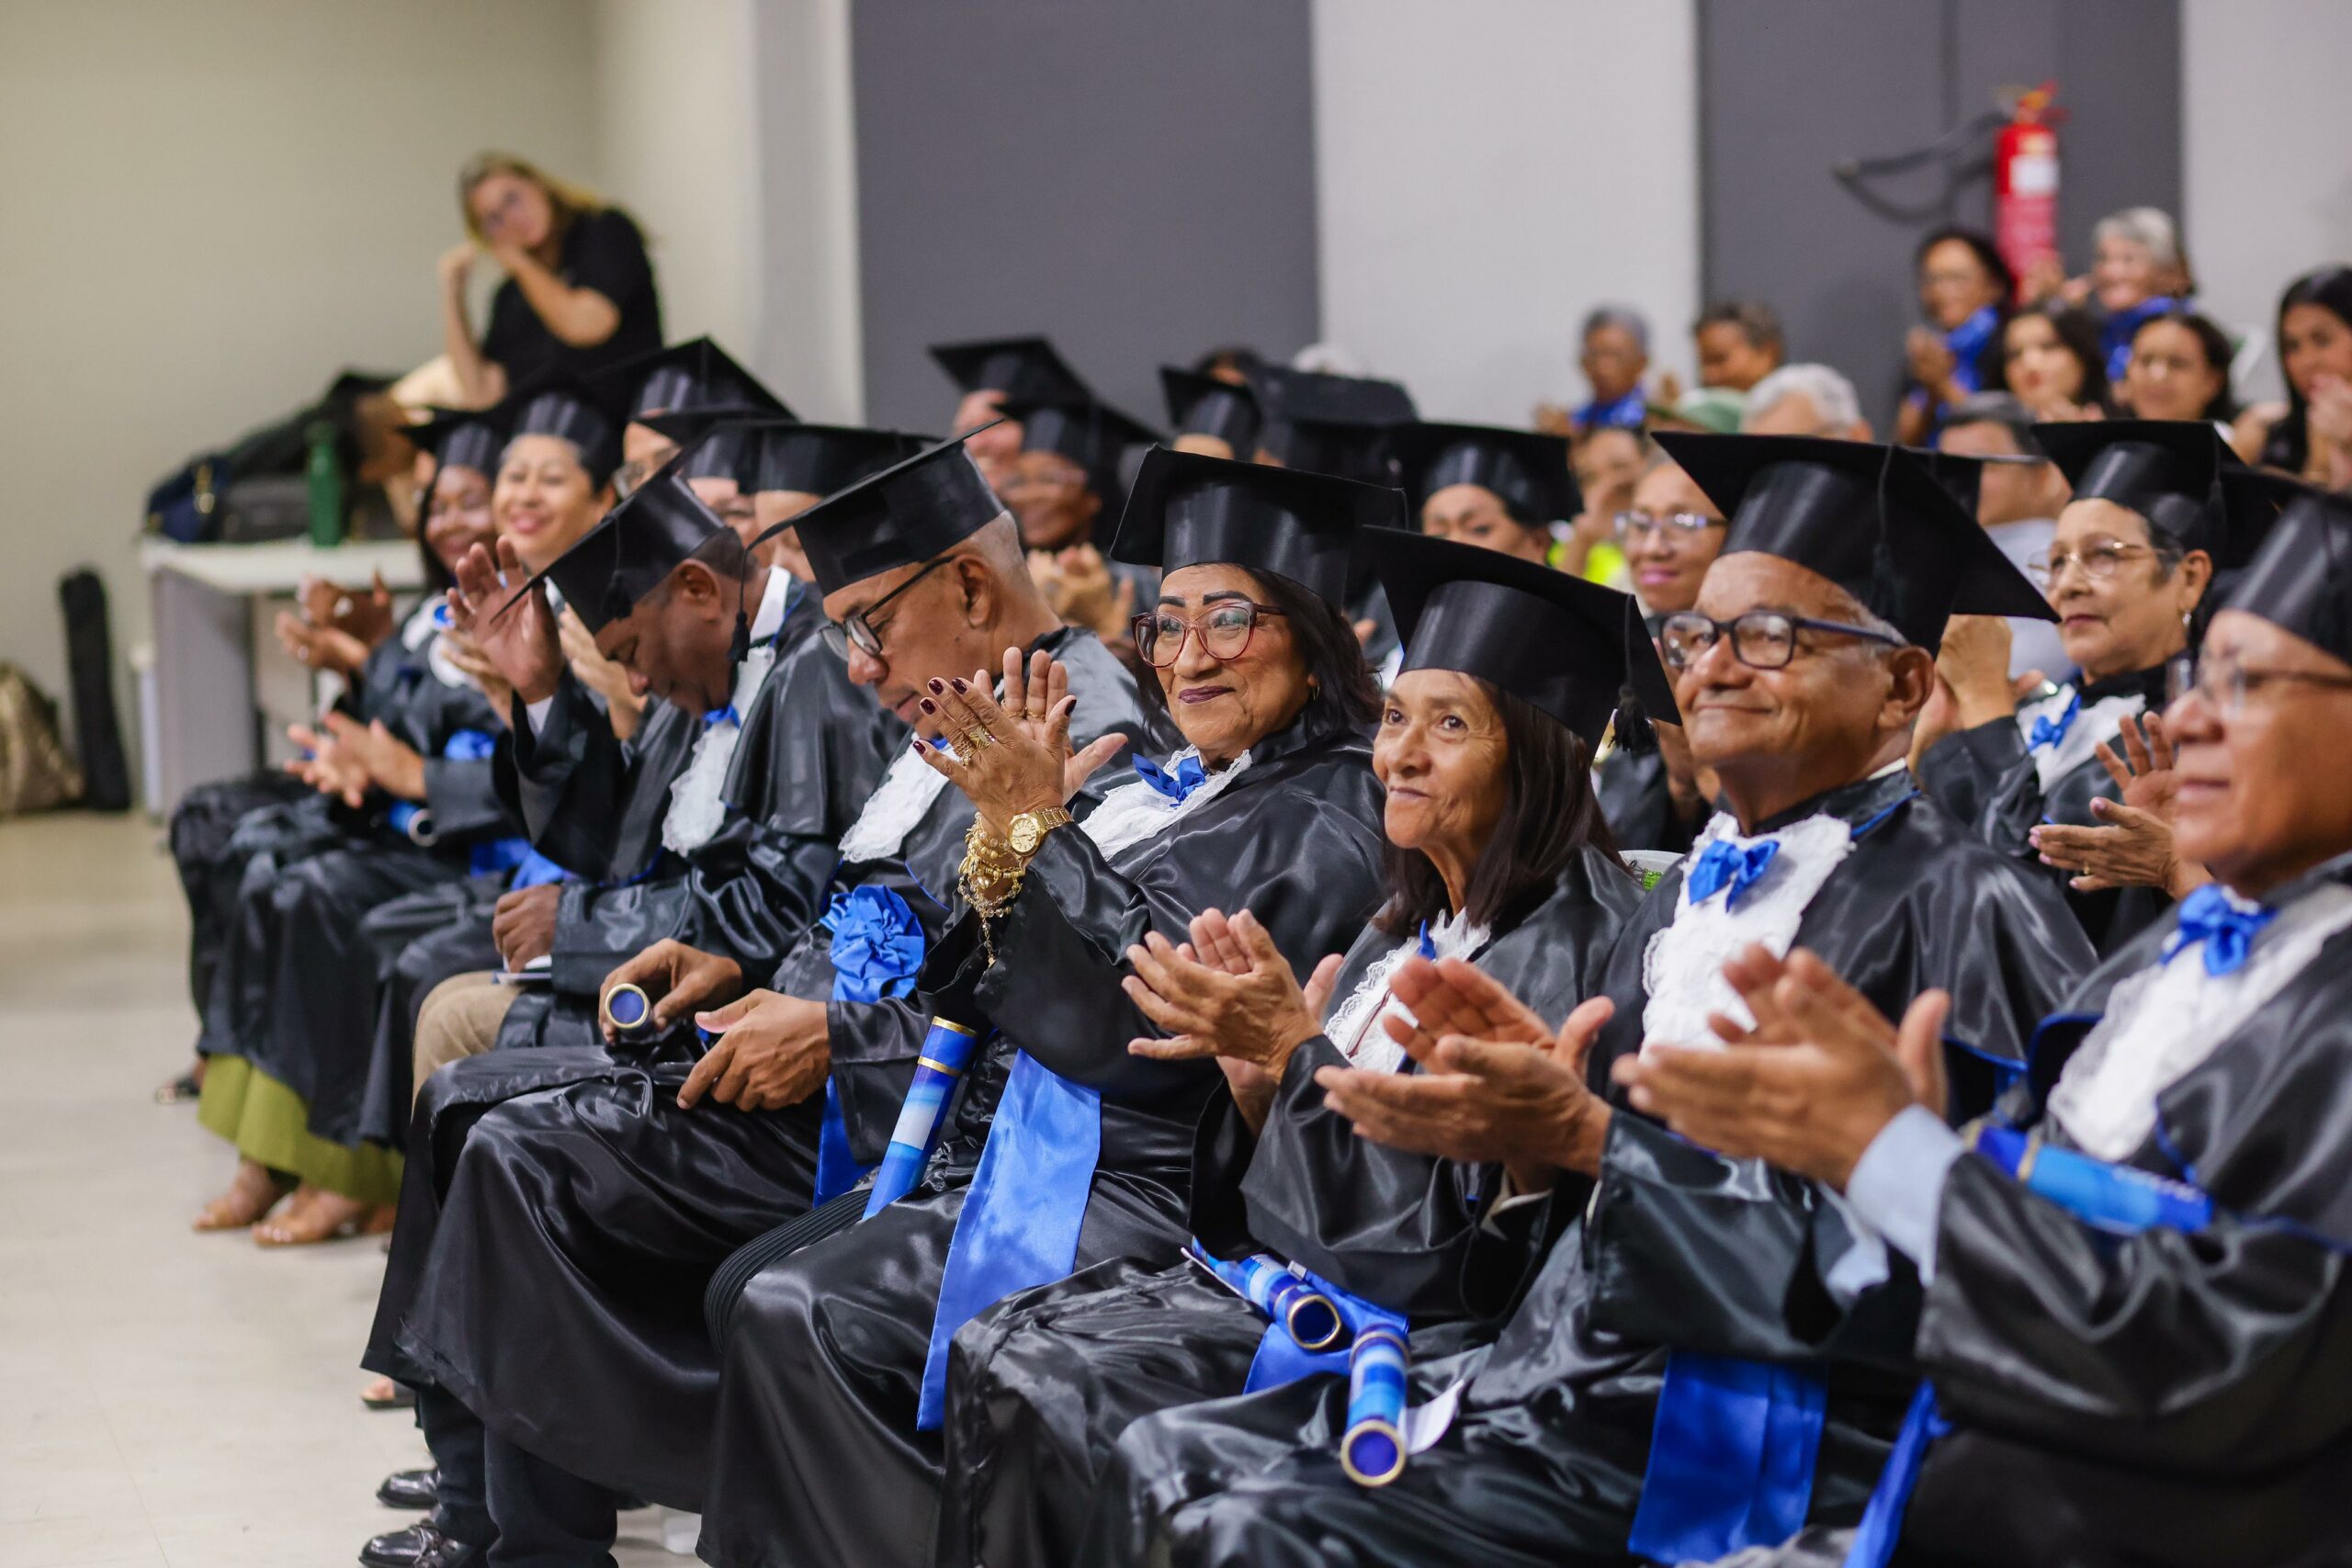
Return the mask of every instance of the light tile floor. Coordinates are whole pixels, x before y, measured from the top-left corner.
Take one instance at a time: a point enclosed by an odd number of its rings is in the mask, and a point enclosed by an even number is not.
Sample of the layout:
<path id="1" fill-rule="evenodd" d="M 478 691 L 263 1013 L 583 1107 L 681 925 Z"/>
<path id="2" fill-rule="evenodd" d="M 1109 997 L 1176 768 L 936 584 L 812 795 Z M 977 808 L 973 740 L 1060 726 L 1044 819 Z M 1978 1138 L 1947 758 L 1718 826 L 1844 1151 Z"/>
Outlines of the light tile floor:
<path id="1" fill-rule="evenodd" d="M 383 1262 L 372 1239 L 270 1254 L 240 1235 L 195 1235 L 187 1220 L 232 1168 L 227 1147 L 196 1126 L 192 1107 L 154 1105 L 149 1091 L 186 1060 L 194 1025 L 185 988 L 186 907 L 155 827 L 140 819 L 63 816 L 0 822 L 0 1568 L 341 1568 L 368 1536 L 407 1521 L 373 1502 L 373 1487 L 387 1471 L 424 1462 L 424 1450 L 405 1414 L 369 1414 L 357 1404 L 357 1361 Z M 678 1567 L 654 1542 L 658 1515 L 624 1518 L 623 1568 Z"/>

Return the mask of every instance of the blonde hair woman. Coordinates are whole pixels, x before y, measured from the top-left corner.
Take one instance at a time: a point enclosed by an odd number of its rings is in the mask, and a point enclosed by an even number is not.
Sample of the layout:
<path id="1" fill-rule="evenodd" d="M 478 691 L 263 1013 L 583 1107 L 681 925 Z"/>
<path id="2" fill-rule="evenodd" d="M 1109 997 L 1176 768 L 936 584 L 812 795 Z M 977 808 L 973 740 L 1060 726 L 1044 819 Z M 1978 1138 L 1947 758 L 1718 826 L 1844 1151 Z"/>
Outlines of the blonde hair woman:
<path id="1" fill-rule="evenodd" d="M 444 254 L 439 263 L 446 352 L 468 407 L 482 407 L 560 373 L 583 374 L 662 346 L 659 296 L 642 233 L 629 215 L 583 187 L 560 179 L 512 154 L 484 152 L 467 163 L 458 180 L 461 213 L 469 238 Z M 467 285 L 474 262 L 486 251 L 507 274 L 492 297 L 487 328 L 477 341 L 467 307 Z"/>

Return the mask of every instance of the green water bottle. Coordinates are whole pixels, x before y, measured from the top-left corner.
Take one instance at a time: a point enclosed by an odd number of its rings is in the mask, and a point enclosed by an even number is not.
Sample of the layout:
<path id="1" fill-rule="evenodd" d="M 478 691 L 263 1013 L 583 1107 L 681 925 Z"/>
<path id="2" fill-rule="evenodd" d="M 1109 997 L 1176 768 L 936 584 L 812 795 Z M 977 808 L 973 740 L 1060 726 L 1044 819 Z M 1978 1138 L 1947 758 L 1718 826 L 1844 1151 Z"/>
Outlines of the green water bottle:
<path id="1" fill-rule="evenodd" d="M 308 457 L 306 467 L 309 507 L 309 534 L 313 546 L 332 548 L 343 543 L 345 533 L 345 479 L 338 454 L 338 432 L 333 422 L 320 418 L 307 425 Z"/>

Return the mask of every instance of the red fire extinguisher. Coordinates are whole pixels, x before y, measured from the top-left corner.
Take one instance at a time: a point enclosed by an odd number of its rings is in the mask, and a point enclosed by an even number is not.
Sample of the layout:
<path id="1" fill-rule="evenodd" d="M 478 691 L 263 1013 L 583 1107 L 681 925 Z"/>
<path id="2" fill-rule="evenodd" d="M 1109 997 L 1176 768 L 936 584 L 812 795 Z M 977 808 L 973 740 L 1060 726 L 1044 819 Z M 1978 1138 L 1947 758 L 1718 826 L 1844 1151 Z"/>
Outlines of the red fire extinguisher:
<path id="1" fill-rule="evenodd" d="M 2021 283 L 2037 262 L 2058 255 L 2057 207 L 2060 179 L 2059 147 L 2051 107 L 2057 90 L 2053 81 L 2020 94 L 2010 121 L 1999 130 L 1995 149 L 1993 214 L 1996 246 Z"/>

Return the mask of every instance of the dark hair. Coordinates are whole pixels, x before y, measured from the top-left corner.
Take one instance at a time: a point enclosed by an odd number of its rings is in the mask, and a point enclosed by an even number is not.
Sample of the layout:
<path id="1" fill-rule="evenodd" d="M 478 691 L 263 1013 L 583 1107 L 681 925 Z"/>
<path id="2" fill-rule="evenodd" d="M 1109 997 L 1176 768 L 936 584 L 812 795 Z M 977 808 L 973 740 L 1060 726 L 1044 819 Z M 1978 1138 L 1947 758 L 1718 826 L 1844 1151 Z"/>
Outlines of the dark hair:
<path id="1" fill-rule="evenodd" d="M 2018 455 L 2041 456 L 2041 449 L 2033 435 L 2034 416 L 2013 393 L 1996 390 L 1973 393 L 1957 401 L 1945 412 L 1944 430 L 1973 424 L 1992 424 L 2007 431 Z"/>
<path id="2" fill-rule="evenodd" d="M 1968 247 L 1991 278 L 1999 286 L 2004 311 L 2018 290 L 2018 278 L 1991 236 L 1964 225 L 1946 224 L 1932 231 L 1918 243 L 1914 255 L 1915 273 L 1922 266 L 1929 252 L 1945 242 L 1958 242 Z"/>
<path id="3" fill-rule="evenodd" d="M 2328 265 L 2305 274 L 2292 281 L 2282 293 L 2278 309 L 2276 339 L 2285 378 L 2285 320 L 2290 309 L 2306 304 L 2326 310 L 2352 329 L 2352 267 Z M 2290 378 L 2286 383 L 2289 412 L 2271 428 L 2259 457 L 2261 464 L 2301 474 L 2309 460 L 2306 400 Z"/>
<path id="4" fill-rule="evenodd" d="M 1578 852 L 1589 847 L 1616 857 L 1616 845 L 1591 784 L 1589 750 L 1582 739 L 1552 716 L 1481 678 L 1472 678 L 1501 718 L 1506 744 L 1504 805 L 1465 886 L 1464 913 L 1474 925 L 1491 926 L 1500 918 L 1547 893 Z M 1385 846 L 1387 898 L 1373 921 L 1376 929 L 1394 938 L 1406 937 L 1449 914 L 1447 888 L 1436 867 L 1423 852 Z"/>
<path id="5" fill-rule="evenodd" d="M 2080 383 L 2074 402 L 2086 410 L 2095 408 L 2103 412 L 2111 405 L 2112 396 L 2106 369 L 2106 355 L 2097 322 L 2084 310 L 2039 302 L 2016 310 L 2004 324 L 1996 378 L 1986 384 L 2008 390 L 2007 331 L 2018 321 L 2034 317 L 2049 321 L 2061 345 L 2081 368 Z"/>
<path id="6" fill-rule="evenodd" d="M 2227 421 L 2233 418 L 2238 410 L 2230 383 L 2233 349 L 2226 333 L 2208 318 L 2184 307 L 2177 307 L 2150 317 L 2133 332 L 2133 344 L 2148 327 L 2162 322 L 2177 324 L 2186 329 L 2199 342 L 2200 351 L 2210 366 L 2219 373 L 2221 384 L 2215 395 L 2199 413 L 2199 419 Z"/>
<path id="7" fill-rule="evenodd" d="M 1227 344 L 1212 348 L 1198 356 L 1191 367 L 1194 374 L 1208 376 L 1229 370 L 1246 374 L 1260 367 L 1264 361 L 1254 348 L 1242 344 Z"/>
<path id="8" fill-rule="evenodd" d="M 1245 568 L 1260 584 L 1271 605 L 1283 612 L 1299 656 L 1316 688 L 1300 717 L 1305 734 L 1315 739 L 1350 729 L 1361 730 L 1374 722 L 1379 716 L 1380 694 L 1356 634 L 1340 608 L 1295 581 L 1269 571 Z"/>
<path id="9" fill-rule="evenodd" d="M 1751 346 L 1786 353 L 1783 329 L 1776 310 L 1770 304 L 1756 300 L 1725 299 L 1707 304 L 1690 327 L 1693 336 L 1708 326 L 1728 324 L 1737 328 Z"/>

